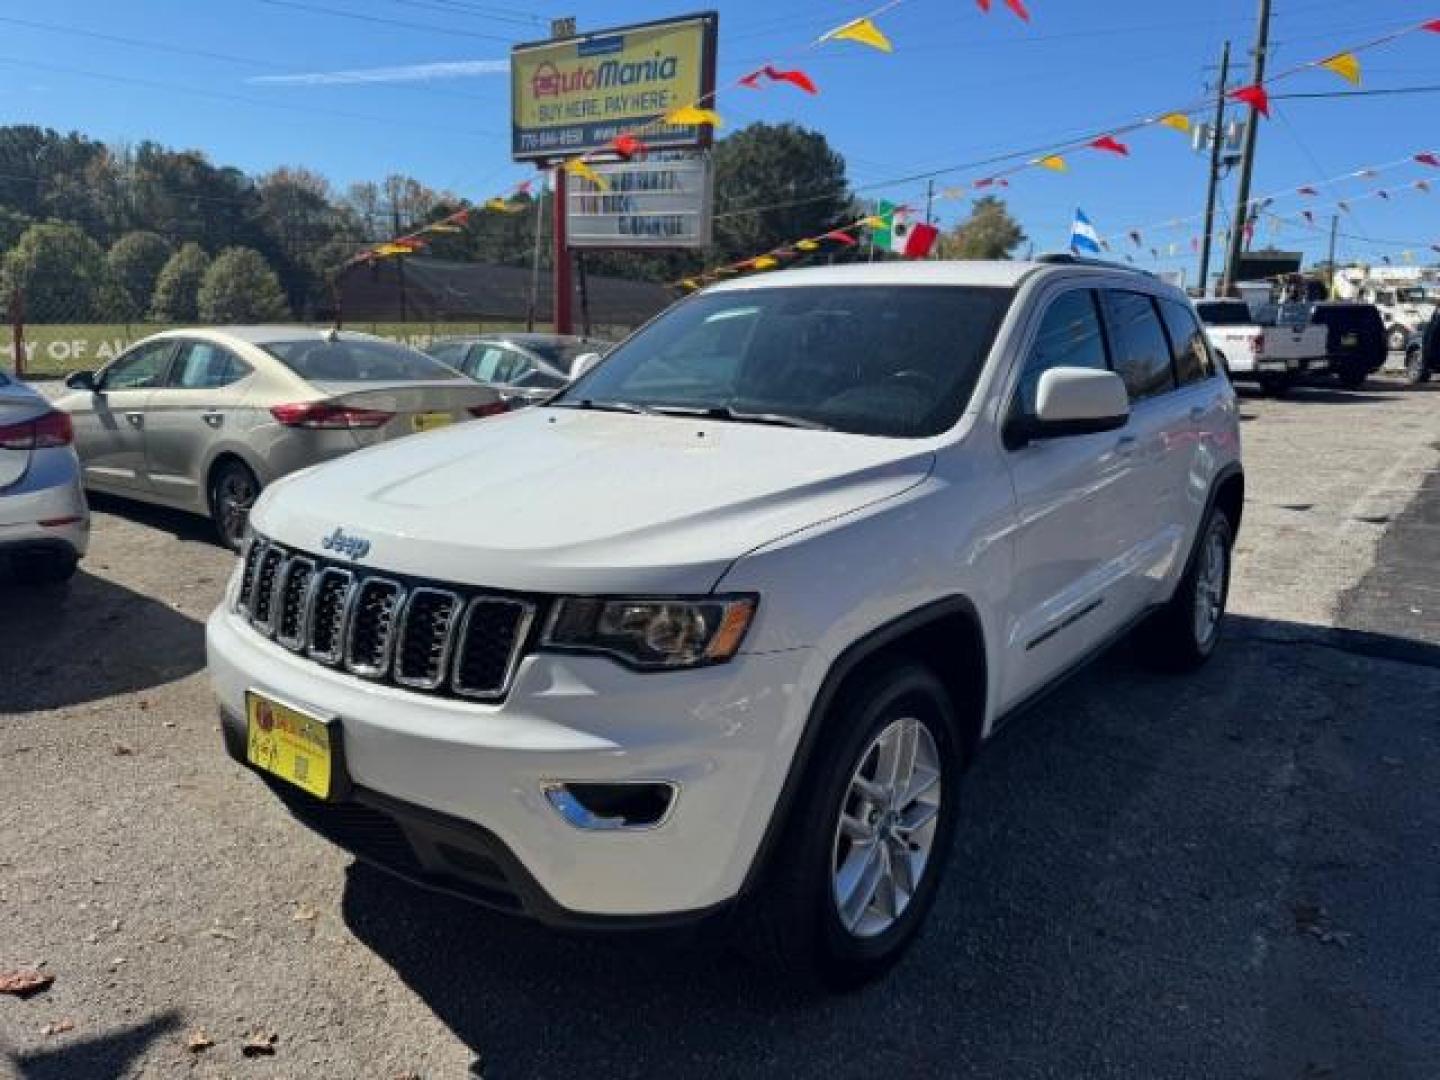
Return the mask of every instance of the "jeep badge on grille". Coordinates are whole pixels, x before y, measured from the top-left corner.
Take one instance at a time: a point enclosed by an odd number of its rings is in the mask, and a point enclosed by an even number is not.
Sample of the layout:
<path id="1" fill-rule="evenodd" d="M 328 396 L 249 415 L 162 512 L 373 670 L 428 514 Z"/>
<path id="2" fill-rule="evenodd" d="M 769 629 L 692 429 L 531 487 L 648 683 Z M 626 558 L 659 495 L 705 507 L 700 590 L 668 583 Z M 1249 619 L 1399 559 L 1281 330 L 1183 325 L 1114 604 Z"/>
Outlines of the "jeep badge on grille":
<path id="1" fill-rule="evenodd" d="M 371 549 L 371 542 L 363 538 L 345 534 L 342 528 L 338 527 L 333 532 L 322 539 L 322 548 L 357 561 L 364 558 Z"/>

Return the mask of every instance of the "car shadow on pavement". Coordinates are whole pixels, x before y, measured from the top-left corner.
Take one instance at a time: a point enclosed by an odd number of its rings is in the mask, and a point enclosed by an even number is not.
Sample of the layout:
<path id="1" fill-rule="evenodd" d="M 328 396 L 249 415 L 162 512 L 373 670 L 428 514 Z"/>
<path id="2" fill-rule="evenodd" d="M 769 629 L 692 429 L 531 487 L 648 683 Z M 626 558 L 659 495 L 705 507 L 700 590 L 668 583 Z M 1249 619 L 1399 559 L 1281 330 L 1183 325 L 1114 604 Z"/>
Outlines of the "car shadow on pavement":
<path id="1" fill-rule="evenodd" d="M 195 514 L 102 493 L 89 492 L 86 497 L 93 511 L 123 518 L 146 527 L 169 533 L 182 542 L 207 544 L 221 548 L 213 523 L 208 519 Z"/>
<path id="2" fill-rule="evenodd" d="M 205 666 L 204 625 L 165 603 L 84 571 L 84 563 L 73 579 L 64 585 L 28 586 L 0 579 L 0 690 L 0 714 L 61 708 L 152 688 L 190 675 Z"/>
<path id="3" fill-rule="evenodd" d="M 1440 1063 L 1440 1017 L 1426 1013 L 1439 974 L 1419 965 L 1397 975 L 1392 953 L 1440 938 L 1440 904 L 1422 909 L 1401 897 L 1440 896 L 1440 868 L 1426 858 L 1440 767 L 1426 719 L 1440 707 L 1440 647 L 1379 635 L 1236 617 L 1211 665 L 1183 678 L 1148 673 L 1121 646 L 998 734 L 966 777 L 959 836 L 931 920 L 911 953 L 886 980 L 853 994 L 825 997 L 717 947 L 680 946 L 667 937 L 571 937 L 414 889 L 359 863 L 349 870 L 343 903 L 344 920 L 477 1056 L 475 1071 L 498 1076 L 847 1076 L 869 1075 L 1082 1076 L 1316 1075 L 1384 1073 L 1391 1059 Z M 1324 905 L 1374 942 L 1346 954 L 1299 927 L 1300 915 Z M 1401 799 L 1409 823 L 1391 821 L 1388 798 Z M 1390 761 L 1413 761 L 1402 786 Z"/>
<path id="4" fill-rule="evenodd" d="M 170 1009 L 138 1024 L 94 1037 L 61 1043 L 50 1049 L 6 1055 L 19 1080 L 77 1080 L 81 1078 L 107 1078 L 131 1075 L 132 1064 L 143 1055 L 152 1042 L 179 1028 L 181 1021 L 180 1013 Z"/>

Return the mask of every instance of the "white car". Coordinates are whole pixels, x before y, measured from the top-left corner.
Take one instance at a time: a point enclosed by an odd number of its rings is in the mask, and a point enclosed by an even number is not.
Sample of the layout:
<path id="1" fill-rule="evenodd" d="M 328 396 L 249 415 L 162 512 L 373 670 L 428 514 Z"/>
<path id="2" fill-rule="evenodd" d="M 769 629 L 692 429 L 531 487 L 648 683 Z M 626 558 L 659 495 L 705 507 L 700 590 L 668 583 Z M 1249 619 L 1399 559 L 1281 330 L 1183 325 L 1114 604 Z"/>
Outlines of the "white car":
<path id="1" fill-rule="evenodd" d="M 81 470 L 73 445 L 71 418 L 52 407 L 42 395 L 0 372 L 0 559 L 22 583 L 51 583 L 69 580 L 87 549 L 90 529 L 90 517 L 81 482 Z"/>
<path id="2" fill-rule="evenodd" d="M 964 768 L 988 737 L 1053 684 L 1143 620 L 1148 651 L 1165 667 L 1191 668 L 1216 648 L 1244 495 L 1236 399 L 1185 296 L 1149 275 L 1060 256 L 1031 263 L 893 263 L 798 270 L 722 284 L 675 305 L 546 405 L 353 455 L 272 485 L 253 511 L 254 538 L 208 628 L 209 664 L 228 752 L 263 776 L 299 819 L 356 853 L 411 880 L 557 924 L 617 929 L 735 915 L 789 965 L 843 985 L 875 976 L 897 957 L 924 920 L 954 836 Z"/>
<path id="3" fill-rule="evenodd" d="M 1258 318 L 1249 304 L 1239 299 L 1202 300 L 1195 306 L 1206 328 L 1209 342 L 1221 358 L 1229 376 L 1238 381 L 1247 380 L 1258 382 L 1263 392 L 1281 397 L 1304 376 L 1329 371 L 1329 333 L 1324 325 L 1310 325 L 1308 309 L 1289 322 L 1277 319 L 1278 307 L 1270 304 L 1263 318 Z"/>

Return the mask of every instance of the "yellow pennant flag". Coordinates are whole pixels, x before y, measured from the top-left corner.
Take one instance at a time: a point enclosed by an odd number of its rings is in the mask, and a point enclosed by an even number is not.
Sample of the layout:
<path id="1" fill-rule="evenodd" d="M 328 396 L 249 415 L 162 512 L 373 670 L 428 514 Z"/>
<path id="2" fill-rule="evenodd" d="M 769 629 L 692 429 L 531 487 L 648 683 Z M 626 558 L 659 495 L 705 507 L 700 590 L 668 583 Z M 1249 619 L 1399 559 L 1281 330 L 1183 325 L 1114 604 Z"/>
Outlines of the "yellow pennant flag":
<path id="1" fill-rule="evenodd" d="M 719 114 L 713 110 L 690 105 L 679 107 L 665 114 L 664 119 L 665 124 L 677 126 L 696 126 L 707 125 L 717 128 L 723 126 L 723 121 Z"/>
<path id="2" fill-rule="evenodd" d="M 441 223 L 438 223 L 427 227 L 421 231 L 428 234 L 433 233 L 456 234 L 460 234 L 464 232 L 463 228 L 457 225 Z"/>
<path id="3" fill-rule="evenodd" d="M 860 224 L 871 229 L 877 229 L 881 230 L 889 228 L 890 223 L 889 218 L 882 216 L 869 216 L 861 220 Z"/>
<path id="4" fill-rule="evenodd" d="M 893 51 L 893 46 L 886 36 L 869 17 L 855 19 L 827 32 L 819 37 L 821 42 L 832 40 L 847 40 L 866 45 L 887 53 Z"/>
<path id="5" fill-rule="evenodd" d="M 1052 171 L 1063 173 L 1068 171 L 1068 165 L 1065 159 L 1059 155 L 1049 155 L 1035 160 L 1031 163 Z"/>
<path id="6" fill-rule="evenodd" d="M 1185 114 L 1179 112 L 1166 114 L 1158 118 L 1158 123 L 1182 133 L 1190 133 L 1192 126 L 1191 119 Z"/>
<path id="7" fill-rule="evenodd" d="M 503 198 L 495 197 L 485 201 L 484 209 L 491 211 L 503 213 L 514 213 L 522 211 L 524 207 L 516 205 Z M 446 227 L 456 232 L 463 231 L 456 227 Z"/>
<path id="8" fill-rule="evenodd" d="M 1358 58 L 1354 53 L 1346 52 L 1334 56 L 1322 62 L 1320 66 L 1342 77 L 1352 84 L 1357 86 L 1361 85 L 1361 66 Z"/>
<path id="9" fill-rule="evenodd" d="M 611 186 L 608 180 L 593 169 L 582 159 L 576 158 L 568 161 L 564 164 L 565 171 L 573 175 L 587 180 L 601 191 L 609 191 Z"/>
<path id="10" fill-rule="evenodd" d="M 371 250 L 372 255 L 378 257 L 386 257 L 412 254 L 414 249 L 407 245 L 390 243 L 379 245 Z"/>
<path id="11" fill-rule="evenodd" d="M 690 279 L 686 279 L 680 282 L 681 287 L 690 291 L 694 291 L 700 288 L 700 283 L 696 280 L 692 278 Z"/>
<path id="12" fill-rule="evenodd" d="M 796 242 L 795 246 L 798 250 L 809 252 L 818 250 L 820 245 L 816 240 L 810 239 L 803 239 Z"/>
<path id="13" fill-rule="evenodd" d="M 768 255 L 763 255 L 752 259 L 750 265 L 753 270 L 765 270 L 773 268 L 779 265 L 778 259 Z"/>

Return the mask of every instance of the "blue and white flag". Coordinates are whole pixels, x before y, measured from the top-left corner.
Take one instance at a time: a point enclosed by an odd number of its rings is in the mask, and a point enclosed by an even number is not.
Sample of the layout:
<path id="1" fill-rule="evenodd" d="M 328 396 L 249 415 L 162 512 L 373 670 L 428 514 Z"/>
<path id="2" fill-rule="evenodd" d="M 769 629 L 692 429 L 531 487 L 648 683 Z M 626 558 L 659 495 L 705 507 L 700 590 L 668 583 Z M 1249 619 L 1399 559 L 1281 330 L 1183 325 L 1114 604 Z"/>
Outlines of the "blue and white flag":
<path id="1" fill-rule="evenodd" d="M 1099 234 L 1082 209 L 1077 209 L 1072 227 L 1070 246 L 1072 251 L 1078 254 L 1099 255 L 1102 250 Z"/>

